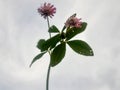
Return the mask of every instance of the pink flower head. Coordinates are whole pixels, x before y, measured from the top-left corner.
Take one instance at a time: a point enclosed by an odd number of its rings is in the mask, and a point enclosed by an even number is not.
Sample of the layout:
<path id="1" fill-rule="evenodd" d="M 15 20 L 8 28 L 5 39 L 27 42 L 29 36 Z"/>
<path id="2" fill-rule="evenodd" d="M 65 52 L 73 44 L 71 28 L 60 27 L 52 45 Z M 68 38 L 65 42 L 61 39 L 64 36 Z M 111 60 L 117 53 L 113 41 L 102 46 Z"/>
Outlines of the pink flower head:
<path id="1" fill-rule="evenodd" d="M 81 18 L 79 19 L 75 16 L 77 15 L 75 14 L 70 17 L 68 19 L 65 24 L 66 27 L 73 27 L 80 28 L 82 23 L 82 22 L 81 20 L 80 22 Z"/>
<path id="2" fill-rule="evenodd" d="M 56 13 L 56 7 L 55 9 L 54 5 L 52 5 L 49 3 L 44 3 L 44 5 L 38 8 L 38 13 L 42 14 L 40 15 L 43 16 L 45 19 L 49 16 L 51 19 L 53 15 L 54 17 L 54 13 Z"/>

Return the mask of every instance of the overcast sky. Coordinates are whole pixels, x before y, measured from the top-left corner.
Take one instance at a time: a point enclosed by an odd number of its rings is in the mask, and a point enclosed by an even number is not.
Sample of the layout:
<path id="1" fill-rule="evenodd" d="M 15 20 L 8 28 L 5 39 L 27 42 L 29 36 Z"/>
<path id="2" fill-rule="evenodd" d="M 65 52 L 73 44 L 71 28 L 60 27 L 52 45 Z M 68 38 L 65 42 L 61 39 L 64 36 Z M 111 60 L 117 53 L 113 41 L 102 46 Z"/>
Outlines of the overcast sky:
<path id="1" fill-rule="evenodd" d="M 67 51 L 66 56 L 62 62 L 57 66 L 51 69 L 50 84 L 50 90 L 120 90 L 120 42 L 120 0 L 0 0 L 0 90 L 45 90 L 46 76 L 48 66 L 49 62 L 49 54 L 44 55 L 42 59 L 38 61 L 33 64 L 32 68 L 29 68 L 29 65 L 34 57 L 36 55 L 40 52 L 36 47 L 38 40 L 42 38 L 48 38 L 49 36 L 47 32 L 47 22 L 37 13 L 37 9 L 42 3 L 46 2 L 50 2 L 56 6 L 57 12 L 53 18 L 54 19 L 50 19 L 51 25 L 54 24 L 61 29 L 63 26 L 67 18 L 74 13 L 77 13 L 77 17 L 81 17 L 83 22 L 84 21 L 88 23 L 87 30 L 74 38 L 79 39 L 86 41 L 93 49 L 94 53 L 94 57 L 87 57 L 74 53 L 67 45 Z"/>

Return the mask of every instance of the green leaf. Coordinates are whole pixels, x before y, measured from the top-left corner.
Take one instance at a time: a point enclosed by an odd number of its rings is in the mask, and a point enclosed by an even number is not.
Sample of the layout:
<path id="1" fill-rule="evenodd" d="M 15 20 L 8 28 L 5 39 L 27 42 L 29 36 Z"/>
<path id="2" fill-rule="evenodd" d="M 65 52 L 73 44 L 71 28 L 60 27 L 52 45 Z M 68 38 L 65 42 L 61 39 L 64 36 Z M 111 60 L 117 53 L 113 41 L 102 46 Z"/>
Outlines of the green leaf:
<path id="1" fill-rule="evenodd" d="M 41 50 L 41 52 L 45 50 L 42 48 L 44 43 L 45 43 L 45 39 L 41 39 L 38 41 L 37 48 Z"/>
<path id="2" fill-rule="evenodd" d="M 68 44 L 76 53 L 81 54 L 87 56 L 93 56 L 94 55 L 93 51 L 89 45 L 85 42 L 81 40 L 73 40 L 71 41 L 66 42 L 68 43 Z"/>
<path id="3" fill-rule="evenodd" d="M 48 32 L 52 33 L 56 33 L 60 32 L 56 26 L 54 25 L 53 25 L 48 29 L 50 30 Z"/>
<path id="4" fill-rule="evenodd" d="M 68 31 L 67 29 L 66 36 L 66 40 L 69 40 L 78 34 L 82 32 L 86 29 L 87 24 L 88 23 L 84 22 L 82 23 L 82 27 L 78 28 L 74 27 L 69 29 Z"/>
<path id="5" fill-rule="evenodd" d="M 51 66 L 53 67 L 60 63 L 64 57 L 65 56 L 66 48 L 66 43 L 64 42 L 62 43 L 57 46 L 56 46 L 51 54 Z"/>
<path id="6" fill-rule="evenodd" d="M 43 51 L 48 50 L 49 47 L 51 49 L 55 47 L 57 43 L 61 40 L 60 38 L 60 34 L 58 34 L 56 35 L 45 41 L 46 42 L 42 45 L 42 49 L 45 50 Z"/>
<path id="7" fill-rule="evenodd" d="M 33 63 L 42 57 L 46 52 L 43 52 L 39 54 L 35 57 L 34 58 L 31 63 L 29 67 L 31 67 Z"/>

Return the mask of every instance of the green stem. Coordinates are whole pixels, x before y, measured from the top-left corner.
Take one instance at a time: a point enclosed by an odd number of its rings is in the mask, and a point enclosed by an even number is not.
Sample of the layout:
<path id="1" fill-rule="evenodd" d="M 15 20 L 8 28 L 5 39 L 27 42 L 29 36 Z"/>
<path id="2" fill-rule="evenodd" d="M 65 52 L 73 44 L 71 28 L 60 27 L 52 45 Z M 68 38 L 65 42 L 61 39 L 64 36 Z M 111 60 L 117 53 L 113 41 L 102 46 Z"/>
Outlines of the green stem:
<path id="1" fill-rule="evenodd" d="M 47 17 L 48 29 L 48 31 L 50 27 L 49 18 Z M 49 35 L 51 39 L 51 33 L 49 31 Z"/>
<path id="2" fill-rule="evenodd" d="M 46 79 L 46 90 L 49 90 L 49 77 L 50 77 L 50 70 L 51 70 L 51 66 L 49 62 L 48 71 L 47 71 L 47 79 Z M 48 23 L 48 31 L 50 27 L 49 18 L 47 17 L 47 23 Z M 51 58 L 51 51 L 49 49 L 48 52 Z M 49 32 L 49 35 L 51 39 L 51 33 Z M 50 61 L 51 62 L 51 61 Z"/>
<path id="3" fill-rule="evenodd" d="M 51 67 L 49 62 L 49 65 L 47 75 L 46 88 L 46 90 L 49 90 L 49 79 Z"/>

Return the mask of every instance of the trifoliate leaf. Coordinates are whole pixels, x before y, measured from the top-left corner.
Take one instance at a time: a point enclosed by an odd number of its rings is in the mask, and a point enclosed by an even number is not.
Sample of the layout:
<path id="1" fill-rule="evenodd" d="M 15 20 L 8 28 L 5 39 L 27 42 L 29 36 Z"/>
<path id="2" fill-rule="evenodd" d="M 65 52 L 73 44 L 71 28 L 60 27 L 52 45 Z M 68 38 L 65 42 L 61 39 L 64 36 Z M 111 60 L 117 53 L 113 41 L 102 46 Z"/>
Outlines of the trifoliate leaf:
<path id="1" fill-rule="evenodd" d="M 35 57 L 34 58 L 31 63 L 29 67 L 31 67 L 33 63 L 42 57 L 46 52 L 43 52 L 39 54 Z"/>
<path id="2" fill-rule="evenodd" d="M 37 48 L 41 50 L 41 52 L 44 51 L 43 46 L 44 42 L 45 44 L 45 39 L 41 39 L 38 41 Z"/>
<path id="3" fill-rule="evenodd" d="M 61 40 L 60 38 L 60 34 L 58 34 L 54 36 L 47 40 L 43 43 L 42 48 L 45 52 L 46 49 L 47 51 L 49 47 L 51 49 L 55 47 L 57 43 Z"/>
<path id="4" fill-rule="evenodd" d="M 51 54 L 51 66 L 53 67 L 60 63 L 64 57 L 65 56 L 66 48 L 66 43 L 64 42 L 62 43 L 57 46 L 56 46 Z"/>
<path id="5" fill-rule="evenodd" d="M 56 26 L 54 25 L 53 25 L 49 28 L 48 32 L 53 33 L 59 33 L 60 32 Z"/>
<path id="6" fill-rule="evenodd" d="M 76 53 L 87 56 L 93 56 L 94 54 L 92 48 L 85 42 L 81 40 L 71 40 L 73 41 L 68 41 L 67 43 Z"/>
<path id="7" fill-rule="evenodd" d="M 87 23 L 85 22 L 83 22 L 80 28 L 78 28 L 74 27 L 67 30 L 66 35 L 66 40 L 69 40 L 78 34 L 84 31 L 87 25 Z"/>

